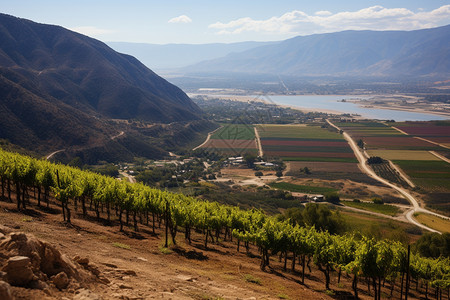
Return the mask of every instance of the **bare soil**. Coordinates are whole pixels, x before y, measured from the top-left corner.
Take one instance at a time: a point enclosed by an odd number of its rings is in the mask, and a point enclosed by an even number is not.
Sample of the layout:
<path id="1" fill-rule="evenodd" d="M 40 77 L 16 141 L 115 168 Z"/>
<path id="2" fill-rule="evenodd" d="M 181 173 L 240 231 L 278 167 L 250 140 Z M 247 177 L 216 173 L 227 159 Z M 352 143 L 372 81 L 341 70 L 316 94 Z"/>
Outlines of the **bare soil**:
<path id="1" fill-rule="evenodd" d="M 114 221 L 110 224 L 92 217 L 83 217 L 74 212 L 72 224 L 62 223 L 62 216 L 57 205 L 53 203 L 50 210 L 36 207 L 34 198 L 27 211 L 17 211 L 15 203 L 0 200 L 0 223 L 16 231 L 34 234 L 38 238 L 51 244 L 69 257 L 88 257 L 89 261 L 98 266 L 101 276 L 107 278 L 110 283 L 94 282 L 83 289 L 70 289 L 59 291 L 53 286 L 49 295 L 39 290 L 12 287 L 16 299 L 71 299 L 79 293 L 88 291 L 105 299 L 299 299 L 332 299 L 328 294 L 333 294 L 335 299 L 352 299 L 351 286 L 351 278 L 344 275 L 338 285 L 336 272 L 332 274 L 331 288 L 333 292 L 325 292 L 323 275 L 311 263 L 312 271 L 306 273 L 305 284 L 301 284 L 300 267 L 294 272 L 282 270 L 284 264 L 275 256 L 271 256 L 271 267 L 264 272 L 259 269 L 259 258 L 258 249 L 251 245 L 248 254 L 243 246 L 238 253 L 234 242 L 224 241 L 214 244 L 209 243 L 208 248 L 204 248 L 203 235 L 194 233 L 191 246 L 186 243 L 182 232 L 177 235 L 177 245 L 167 249 L 162 247 L 164 230 L 158 228 L 153 235 L 151 228 L 140 224 L 138 233 L 133 231 L 131 225 L 122 232 Z M 366 285 L 362 281 L 359 285 L 360 299 L 373 299 L 368 293 Z M 292 262 L 288 259 L 288 268 Z M 400 293 L 394 290 L 394 295 Z"/>

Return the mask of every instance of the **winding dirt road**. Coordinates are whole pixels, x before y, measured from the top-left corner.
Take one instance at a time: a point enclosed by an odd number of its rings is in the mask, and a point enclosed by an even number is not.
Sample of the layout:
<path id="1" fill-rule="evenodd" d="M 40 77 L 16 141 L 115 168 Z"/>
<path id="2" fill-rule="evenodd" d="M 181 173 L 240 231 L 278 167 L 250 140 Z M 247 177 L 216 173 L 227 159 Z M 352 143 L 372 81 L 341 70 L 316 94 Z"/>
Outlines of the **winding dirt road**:
<path id="1" fill-rule="evenodd" d="M 442 233 L 420 223 L 413 218 L 414 213 L 421 212 L 437 216 L 448 220 L 449 218 L 445 216 L 441 215 L 420 207 L 418 201 L 406 190 L 391 183 L 383 178 L 379 176 L 366 164 L 366 160 L 364 156 L 359 149 L 359 148 L 347 132 L 342 131 L 345 139 L 347 140 L 359 162 L 362 171 L 374 179 L 390 187 L 398 192 L 411 203 L 412 207 L 406 212 L 405 216 L 408 221 L 413 224 L 423 229 L 433 232 Z M 327 119 L 327 123 L 338 130 L 341 131 L 341 130 L 338 126 L 334 125 L 331 121 Z"/>

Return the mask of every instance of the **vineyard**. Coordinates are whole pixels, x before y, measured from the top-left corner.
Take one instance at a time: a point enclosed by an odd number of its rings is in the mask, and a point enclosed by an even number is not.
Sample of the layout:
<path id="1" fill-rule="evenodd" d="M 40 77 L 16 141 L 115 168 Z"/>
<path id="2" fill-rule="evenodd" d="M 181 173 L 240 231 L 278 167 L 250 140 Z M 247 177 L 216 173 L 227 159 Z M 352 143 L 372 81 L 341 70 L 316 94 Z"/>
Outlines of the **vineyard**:
<path id="1" fill-rule="evenodd" d="M 49 206 L 50 196 L 57 200 L 61 208 L 64 221 L 70 224 L 73 210 L 82 210 L 82 215 L 86 217 L 93 213 L 98 220 L 106 213 L 106 222 L 119 221 L 121 231 L 124 224 L 132 223 L 136 232 L 142 226 L 148 226 L 155 232 L 156 223 L 164 224 L 164 241 L 167 248 L 170 239 L 176 245 L 178 232 L 183 232 L 187 242 L 191 243 L 191 231 L 203 233 L 204 248 L 208 249 L 208 242 L 218 243 L 220 238 L 231 241 L 235 239 L 237 250 L 243 245 L 248 251 L 249 243 L 256 245 L 260 252 L 260 266 L 263 271 L 271 266 L 271 256 L 278 255 L 284 259 L 286 269 L 287 260 L 291 259 L 293 271 L 298 260 L 301 266 L 300 282 L 304 283 L 305 268 L 310 268 L 308 261 L 312 260 L 317 268 L 323 273 L 326 290 L 330 290 L 330 276 L 336 274 L 340 278 L 342 271 L 353 278 L 352 290 L 358 298 L 358 282 L 364 282 L 373 288 L 374 299 L 380 299 L 382 286 L 388 283 L 392 294 L 396 285 L 400 285 L 400 298 L 407 293 L 412 279 L 422 282 L 426 289 L 421 291 L 428 297 L 428 287 L 434 288 L 437 296 L 447 293 L 450 286 L 450 263 L 448 258 L 429 259 L 409 253 L 402 243 L 386 240 L 378 241 L 364 237 L 352 235 L 334 235 L 311 228 L 302 227 L 292 224 L 290 220 L 280 221 L 274 217 L 269 217 L 257 209 L 246 210 L 159 190 L 140 184 L 132 184 L 104 176 L 59 164 L 53 164 L 0 150 L 0 175 L 3 199 L 12 200 L 14 191 L 18 210 L 25 210 L 30 203 L 30 193 L 36 194 L 37 206 Z"/>
<path id="2" fill-rule="evenodd" d="M 382 162 L 384 163 L 375 164 L 371 164 L 370 166 L 374 171 L 377 175 L 391 182 L 407 188 L 409 187 L 409 185 L 393 167 L 386 161 Z"/>

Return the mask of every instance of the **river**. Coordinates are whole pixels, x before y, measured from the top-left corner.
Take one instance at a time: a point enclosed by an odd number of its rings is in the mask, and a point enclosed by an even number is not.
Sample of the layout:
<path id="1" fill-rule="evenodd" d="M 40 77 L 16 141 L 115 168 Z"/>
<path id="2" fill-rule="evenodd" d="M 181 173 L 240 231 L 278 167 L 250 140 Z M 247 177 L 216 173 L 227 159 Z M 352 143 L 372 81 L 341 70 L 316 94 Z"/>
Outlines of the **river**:
<path id="1" fill-rule="evenodd" d="M 362 107 L 357 104 L 350 102 L 337 102 L 343 99 L 364 99 L 369 97 L 349 95 L 336 95 L 332 96 L 316 95 L 304 95 L 286 96 L 282 95 L 280 96 L 270 96 L 262 98 L 265 100 L 271 101 L 276 104 L 294 106 L 300 108 L 323 110 L 330 110 L 344 113 L 361 115 L 363 117 L 371 119 L 376 119 L 402 121 L 419 121 L 442 120 L 450 119 L 448 117 L 426 113 L 413 112 L 385 109 L 381 109 Z"/>

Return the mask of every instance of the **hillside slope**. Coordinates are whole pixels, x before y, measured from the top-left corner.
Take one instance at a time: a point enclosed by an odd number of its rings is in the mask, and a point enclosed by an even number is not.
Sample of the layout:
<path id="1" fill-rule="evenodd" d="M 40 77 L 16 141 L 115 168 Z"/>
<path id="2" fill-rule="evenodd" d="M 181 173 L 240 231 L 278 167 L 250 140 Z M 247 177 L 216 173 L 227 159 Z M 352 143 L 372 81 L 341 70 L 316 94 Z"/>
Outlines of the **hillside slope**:
<path id="1" fill-rule="evenodd" d="M 203 62 L 184 68 L 187 73 L 217 73 L 230 72 L 291 75 L 300 76 L 346 75 L 383 76 L 436 76 L 445 77 L 450 74 L 450 25 L 442 27 L 422 30 L 408 31 L 346 31 L 334 33 L 299 36 L 280 43 L 258 47 L 241 53 L 230 54 L 222 58 Z"/>
<path id="2" fill-rule="evenodd" d="M 41 24 L 0 13 L 0 137 L 20 146 L 44 153 L 67 147 L 97 147 L 100 152 L 108 149 L 117 153 L 112 156 L 118 159 L 124 152 L 128 158 L 144 153 L 151 153 L 160 158 L 163 152 L 159 149 L 155 149 L 151 142 L 145 141 L 130 151 L 129 143 L 123 138 L 130 138 L 131 133 L 127 133 L 124 137 L 112 143 L 111 138 L 124 130 L 123 126 L 119 127 L 110 119 L 137 120 L 149 123 L 197 122 L 202 120 L 202 112 L 183 91 L 157 75 L 133 57 L 116 52 L 101 42 L 57 26 Z M 133 140 L 141 140 L 140 135 Z"/>

